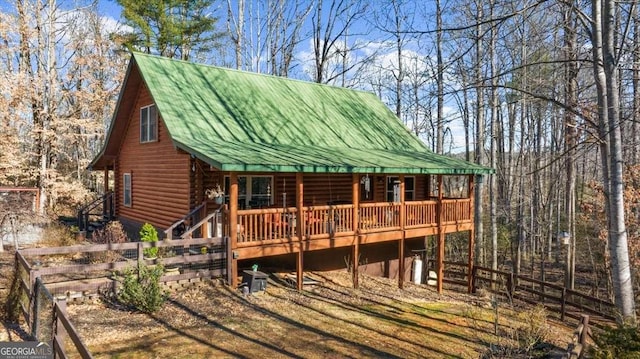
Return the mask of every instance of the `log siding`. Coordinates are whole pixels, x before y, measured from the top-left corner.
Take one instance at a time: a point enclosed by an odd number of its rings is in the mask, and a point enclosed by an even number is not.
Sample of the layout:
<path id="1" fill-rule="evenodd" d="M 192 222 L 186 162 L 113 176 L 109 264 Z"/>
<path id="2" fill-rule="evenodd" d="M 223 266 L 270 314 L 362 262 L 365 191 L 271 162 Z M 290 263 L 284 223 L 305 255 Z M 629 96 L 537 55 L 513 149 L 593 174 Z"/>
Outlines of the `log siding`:
<path id="1" fill-rule="evenodd" d="M 148 222 L 160 228 L 165 228 L 189 211 L 190 205 L 191 189 L 190 182 L 191 170 L 189 154 L 180 151 L 175 148 L 160 115 L 158 117 L 157 140 L 152 142 L 140 143 L 140 109 L 154 103 L 145 85 L 141 83 L 137 98 L 129 116 L 129 122 L 123 138 L 115 169 L 115 178 L 121 180 L 124 173 L 131 173 L 131 206 L 124 206 L 123 190 L 121 182 L 116 186 L 117 196 L 117 215 L 141 223 Z"/>

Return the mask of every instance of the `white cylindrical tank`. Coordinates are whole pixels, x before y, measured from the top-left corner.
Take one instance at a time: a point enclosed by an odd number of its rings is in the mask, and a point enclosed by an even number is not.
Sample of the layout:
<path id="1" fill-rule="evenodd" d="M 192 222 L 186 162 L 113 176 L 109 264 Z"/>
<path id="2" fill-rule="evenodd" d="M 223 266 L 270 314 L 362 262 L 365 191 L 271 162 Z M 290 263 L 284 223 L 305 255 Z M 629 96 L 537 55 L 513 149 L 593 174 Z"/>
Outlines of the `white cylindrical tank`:
<path id="1" fill-rule="evenodd" d="M 417 284 L 421 284 L 422 272 L 422 267 L 423 263 L 419 256 L 415 255 L 413 261 L 413 278 L 412 278 L 414 283 Z"/>

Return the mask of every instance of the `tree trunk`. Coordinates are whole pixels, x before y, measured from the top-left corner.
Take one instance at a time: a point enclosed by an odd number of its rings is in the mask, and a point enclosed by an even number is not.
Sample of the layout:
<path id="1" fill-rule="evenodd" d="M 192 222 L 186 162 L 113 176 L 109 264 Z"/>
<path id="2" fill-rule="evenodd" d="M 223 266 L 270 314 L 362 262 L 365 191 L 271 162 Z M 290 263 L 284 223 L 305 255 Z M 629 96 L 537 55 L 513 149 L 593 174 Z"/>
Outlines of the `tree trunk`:
<path id="1" fill-rule="evenodd" d="M 475 37 L 475 47 L 476 53 L 475 66 L 476 100 L 476 126 L 475 161 L 477 164 L 484 165 L 484 144 L 485 140 L 484 129 L 484 91 L 481 65 L 483 56 L 482 41 L 483 28 L 482 21 L 484 16 L 482 7 L 483 1 L 476 1 L 477 11 L 477 21 Z M 483 207 L 483 193 L 484 185 L 483 181 L 477 181 L 474 201 L 475 203 L 475 211 L 474 216 L 476 232 L 476 251 L 475 256 L 478 264 L 482 265 L 485 263 L 484 248 L 484 241 L 483 218 L 484 214 Z"/>
<path id="2" fill-rule="evenodd" d="M 444 81 L 443 76 L 444 68 L 442 54 L 442 17 L 440 0 L 436 0 L 436 24 L 437 22 L 436 37 L 437 63 L 437 115 L 436 138 L 436 153 L 442 154 L 444 150 L 444 121 L 443 117 L 444 99 Z"/>
<path id="3" fill-rule="evenodd" d="M 592 0 L 592 27 L 594 62 L 594 72 L 598 96 L 600 133 L 603 144 L 603 150 L 608 156 L 603 156 L 604 185 L 608 212 L 608 244 L 611 261 L 612 279 L 616 305 L 620 311 L 624 321 L 635 324 L 636 319 L 635 306 L 631 276 L 624 208 L 623 157 L 622 159 L 618 82 L 618 60 L 615 56 L 614 29 L 616 8 L 613 0 Z"/>
<path id="4" fill-rule="evenodd" d="M 491 25 L 489 51 L 491 80 L 491 98 L 490 96 L 491 115 L 490 130 L 491 128 L 490 157 L 490 166 L 496 169 L 497 138 L 502 135 L 497 131 L 498 123 L 498 108 L 499 104 L 498 95 L 498 76 L 496 52 L 497 28 L 497 23 Z M 498 195 L 497 194 L 497 176 L 492 174 L 489 185 L 489 196 L 492 250 L 491 257 L 491 267 L 494 271 L 498 269 L 498 239 L 497 206 Z M 494 13 L 495 1 L 491 0 L 489 5 L 490 7 L 490 18 L 493 18 Z M 492 273 L 492 279 L 495 280 L 495 273 Z"/>
<path id="5" fill-rule="evenodd" d="M 575 148 L 577 145 L 577 125 L 574 113 L 571 111 L 577 111 L 577 78 L 578 74 L 577 57 L 577 41 L 575 16 L 571 6 L 568 6 L 564 13 L 564 42 L 565 60 L 568 62 L 565 68 L 564 95 L 567 108 L 564 112 L 565 142 L 565 162 L 567 181 L 565 195 L 566 227 L 571 236 L 568 256 L 569 262 L 569 273 L 566 274 L 565 287 L 574 289 L 575 281 L 575 252 L 576 244 L 575 221 L 575 185 L 576 181 L 575 164 Z"/>

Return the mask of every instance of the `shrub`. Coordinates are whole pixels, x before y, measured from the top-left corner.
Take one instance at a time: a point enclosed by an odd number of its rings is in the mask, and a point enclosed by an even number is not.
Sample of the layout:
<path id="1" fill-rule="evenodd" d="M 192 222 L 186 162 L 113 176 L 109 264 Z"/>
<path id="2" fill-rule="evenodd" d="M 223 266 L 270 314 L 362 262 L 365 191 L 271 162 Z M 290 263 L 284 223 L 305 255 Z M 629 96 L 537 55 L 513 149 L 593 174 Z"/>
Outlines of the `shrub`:
<path id="1" fill-rule="evenodd" d="M 95 230 L 92 235 L 92 242 L 98 244 L 122 243 L 126 242 L 128 238 L 121 223 L 117 221 L 111 221 L 104 228 Z M 120 254 L 115 251 L 106 251 L 102 252 L 92 252 L 88 253 L 90 263 L 107 263 L 114 262 L 121 258 Z"/>
<path id="2" fill-rule="evenodd" d="M 591 348 L 592 357 L 598 359 L 640 359 L 640 333 L 638 328 L 629 326 L 618 326 L 620 327 L 608 328 L 594 335 L 595 346 Z"/>
<path id="3" fill-rule="evenodd" d="M 549 332 L 549 327 L 547 323 L 547 315 L 545 307 L 542 305 L 538 305 L 522 312 L 518 313 L 517 318 L 520 325 L 516 328 L 515 335 L 520 348 L 526 353 L 528 353 L 538 345 L 548 340 Z"/>
<path id="4" fill-rule="evenodd" d="M 164 268 L 160 265 L 152 266 L 148 266 L 141 264 L 137 267 L 137 271 L 132 268 L 127 268 L 124 272 L 124 276 L 121 289 L 118 294 L 118 298 L 121 303 L 146 313 L 151 313 L 157 311 L 163 304 L 166 298 L 166 294 L 161 288 L 160 283 L 160 279 L 164 272 Z"/>
<path id="5" fill-rule="evenodd" d="M 74 232 L 74 229 L 66 226 L 62 224 L 53 222 L 43 228 L 42 237 L 38 244 L 45 247 L 58 247 L 69 246 L 83 243 L 85 241 L 76 235 L 77 231 Z"/>
<path id="6" fill-rule="evenodd" d="M 486 352 L 481 355 L 481 358 L 487 358 L 544 357 L 549 348 L 545 344 L 548 339 L 550 331 L 547 323 L 547 316 L 545 308 L 541 305 L 537 305 L 521 312 L 517 313 L 515 322 L 516 326 L 504 328 L 500 333 L 497 344 L 490 347 Z"/>
<path id="7" fill-rule="evenodd" d="M 156 229 L 150 223 L 145 223 L 142 227 L 139 233 L 141 241 L 146 242 L 158 242 L 158 234 Z M 149 257 L 156 257 L 158 253 L 158 247 L 152 247 L 150 248 L 145 248 L 143 252 L 144 256 Z"/>

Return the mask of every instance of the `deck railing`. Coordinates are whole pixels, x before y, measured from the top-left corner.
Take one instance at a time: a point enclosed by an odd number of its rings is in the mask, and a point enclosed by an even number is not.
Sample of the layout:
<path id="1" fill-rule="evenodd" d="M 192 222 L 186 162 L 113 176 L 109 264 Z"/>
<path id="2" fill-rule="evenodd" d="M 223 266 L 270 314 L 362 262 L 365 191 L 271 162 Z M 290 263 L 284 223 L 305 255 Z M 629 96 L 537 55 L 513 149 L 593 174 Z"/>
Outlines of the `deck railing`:
<path id="1" fill-rule="evenodd" d="M 366 203 L 361 205 L 359 216 L 360 217 L 359 226 L 362 231 L 371 232 L 400 229 L 400 216 L 401 204 L 399 203 L 381 202 L 383 203 Z"/>
<path id="2" fill-rule="evenodd" d="M 249 243 L 259 241 L 266 241 L 287 238 L 295 234 L 297 208 L 269 208 L 267 209 L 262 209 L 242 210 L 238 211 L 238 243 Z"/>
<path id="3" fill-rule="evenodd" d="M 433 226 L 437 225 L 437 201 L 429 200 L 425 201 L 414 201 L 405 203 L 406 219 L 405 228 L 414 228 L 426 226 Z"/>
<path id="4" fill-rule="evenodd" d="M 404 228 L 410 229 L 432 227 L 436 227 L 438 223 L 438 200 L 425 200 L 405 202 L 404 207 L 399 203 L 384 202 L 372 203 L 361 203 L 358 209 L 358 223 L 354 223 L 354 208 L 352 204 L 315 206 L 302 207 L 302 215 L 299 215 L 296 207 L 238 210 L 238 246 L 247 246 L 288 241 L 293 237 L 297 237 L 298 221 L 303 220 L 300 224 L 303 232 L 302 237 L 306 239 L 311 239 L 353 234 L 357 228 L 361 233 L 371 233 L 398 230 L 403 227 L 401 221 L 401 211 L 405 211 L 405 216 Z M 467 222 L 471 220 L 472 216 L 471 199 L 446 199 L 442 201 L 443 219 L 443 224 Z"/>
<path id="5" fill-rule="evenodd" d="M 471 220 L 472 216 L 473 209 L 471 206 L 471 199 L 445 199 L 442 201 L 443 219 L 443 223 L 446 224 L 457 223 L 463 221 L 467 221 Z"/>

